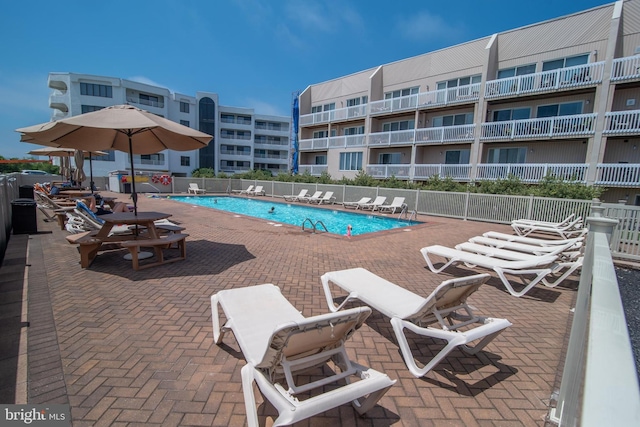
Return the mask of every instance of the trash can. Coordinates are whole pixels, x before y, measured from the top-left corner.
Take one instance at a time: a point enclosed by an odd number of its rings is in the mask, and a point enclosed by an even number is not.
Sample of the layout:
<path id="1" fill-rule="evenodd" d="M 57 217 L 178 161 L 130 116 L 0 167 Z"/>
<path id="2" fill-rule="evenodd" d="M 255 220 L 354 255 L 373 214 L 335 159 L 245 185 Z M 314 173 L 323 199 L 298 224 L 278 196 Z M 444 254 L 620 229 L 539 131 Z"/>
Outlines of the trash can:
<path id="1" fill-rule="evenodd" d="M 132 194 L 131 183 L 124 183 L 123 185 L 124 193 L 127 194 Z"/>
<path id="2" fill-rule="evenodd" d="M 12 220 L 13 234 L 33 234 L 37 233 L 37 221 L 36 212 L 37 204 L 34 199 L 24 198 L 12 200 Z"/>
<path id="3" fill-rule="evenodd" d="M 19 197 L 20 199 L 24 198 L 29 199 L 34 199 L 34 187 L 31 185 L 21 185 L 19 188 Z"/>

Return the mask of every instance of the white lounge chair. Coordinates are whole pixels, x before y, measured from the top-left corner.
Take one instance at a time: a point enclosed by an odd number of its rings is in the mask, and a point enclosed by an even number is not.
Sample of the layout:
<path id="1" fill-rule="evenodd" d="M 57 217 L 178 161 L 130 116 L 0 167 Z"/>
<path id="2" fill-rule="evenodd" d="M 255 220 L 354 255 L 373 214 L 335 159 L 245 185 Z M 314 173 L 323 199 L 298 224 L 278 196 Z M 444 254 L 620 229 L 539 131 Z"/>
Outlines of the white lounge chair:
<path id="1" fill-rule="evenodd" d="M 392 214 L 394 214 L 397 210 L 401 210 L 406 206 L 405 201 L 405 197 L 394 197 L 394 198 L 391 204 L 385 205 L 381 205 L 377 208 L 379 212 L 388 212 Z"/>
<path id="2" fill-rule="evenodd" d="M 246 189 L 242 190 L 232 190 L 233 193 L 242 194 L 248 194 L 253 190 L 255 186 L 253 185 L 249 185 Z"/>
<path id="3" fill-rule="evenodd" d="M 372 200 L 371 199 L 370 197 L 364 197 L 359 200 L 360 201 L 352 202 L 343 202 L 343 207 L 346 208 L 353 208 L 357 209 L 359 205 L 368 203 Z"/>
<path id="4" fill-rule="evenodd" d="M 588 229 L 582 227 L 582 221 L 579 217 L 568 223 L 558 226 L 541 223 L 535 224 L 531 224 L 516 222 L 512 222 L 511 225 L 515 232 L 519 235 L 524 236 L 528 236 L 531 234 L 539 234 L 537 233 L 556 235 L 563 239 L 567 239 L 573 237 L 577 237 L 587 234 Z"/>
<path id="5" fill-rule="evenodd" d="M 324 204 L 325 203 L 329 204 L 333 204 L 336 198 L 332 195 L 335 193 L 331 191 L 327 191 L 322 197 L 318 198 L 311 198 L 307 201 L 310 203 Z"/>
<path id="6" fill-rule="evenodd" d="M 308 195 L 308 190 L 306 189 L 302 189 L 298 195 L 289 195 L 283 196 L 286 201 L 299 201 Z"/>
<path id="7" fill-rule="evenodd" d="M 364 307 L 306 318 L 283 296 L 277 286 L 270 284 L 221 291 L 211 296 L 213 332 L 215 344 L 221 344 L 225 331 L 232 330 L 247 363 L 241 370 L 243 390 L 248 423 L 250 427 L 259 425 L 253 386 L 254 380 L 263 394 L 277 410 L 279 415 L 273 426 L 288 425 L 351 402 L 358 413 L 362 414 L 371 409 L 384 394 L 395 382 L 386 375 L 350 360 L 344 346 L 347 339 L 360 327 L 371 312 L 370 308 Z M 331 369 L 327 363 L 331 359 L 340 369 L 332 371 L 332 375 L 301 384 L 295 382 L 301 378 L 296 376 L 298 371 L 304 371 L 303 379 L 309 380 L 309 369 L 315 367 Z M 304 400 L 300 394 L 319 389 L 320 392 Z M 227 320 L 223 327 L 220 323 L 220 307 L 224 313 Z M 323 387 L 336 383 L 326 392 Z M 348 381 L 353 376 L 358 377 L 357 381 Z"/>
<path id="8" fill-rule="evenodd" d="M 297 201 L 311 202 L 309 201 L 313 200 L 317 200 L 321 198 L 322 192 L 323 191 L 317 191 L 311 196 L 307 196 L 303 197 Z"/>
<path id="9" fill-rule="evenodd" d="M 554 255 L 537 256 L 524 260 L 506 260 L 438 245 L 433 245 L 420 250 L 430 270 L 435 273 L 439 273 L 448 267 L 462 262 L 468 266 L 476 266 L 492 270 L 496 273 L 510 294 L 519 297 L 525 294 L 538 283 L 542 282 L 548 287 L 556 286 L 562 281 L 560 280 L 550 284 L 545 278 L 563 267 L 556 262 L 558 257 Z M 524 288 L 520 291 L 515 290 L 506 275 L 507 274 L 518 276 L 524 284 Z M 436 268 L 430 258 L 431 255 L 442 257 L 447 261 L 440 268 Z M 527 278 L 533 275 L 533 279 Z M 567 277 L 563 275 L 562 280 Z"/>
<path id="10" fill-rule="evenodd" d="M 257 186 L 252 190 L 247 192 L 248 195 L 253 196 L 264 196 L 265 194 L 265 190 L 264 192 L 263 186 Z"/>
<path id="11" fill-rule="evenodd" d="M 322 275 L 321 280 L 330 311 L 338 311 L 350 300 L 357 299 L 389 317 L 405 362 L 411 373 L 417 377 L 422 377 L 448 355 L 455 347 L 460 346 L 468 353 L 475 354 L 483 348 L 503 330 L 512 324 L 505 319 L 480 317 L 474 314 L 472 309 L 466 302 L 468 297 L 476 291 L 491 275 L 482 274 L 447 280 L 441 283 L 429 296 L 425 298 L 380 277 L 363 268 L 356 268 L 331 272 Z M 417 365 L 404 331 L 405 328 L 416 334 L 448 341 L 447 345 L 425 365 L 421 367 Z M 350 293 L 340 305 L 334 304 L 330 283 Z M 469 342 L 480 340 L 474 347 L 468 346 Z"/>
<path id="12" fill-rule="evenodd" d="M 188 194 L 205 194 L 206 192 L 206 190 L 204 189 L 200 189 L 197 183 L 189 183 Z"/>
<path id="13" fill-rule="evenodd" d="M 568 216 L 563 220 L 558 222 L 545 221 L 541 221 L 528 219 L 521 219 L 513 220 L 512 223 L 517 223 L 535 225 L 540 225 L 560 227 L 568 224 L 573 221 L 575 217 L 575 213 Z"/>
<path id="14" fill-rule="evenodd" d="M 377 196 L 373 202 L 359 204 L 357 208 L 365 210 L 370 210 L 375 211 L 379 206 L 383 205 L 386 200 L 386 196 Z"/>
<path id="15" fill-rule="evenodd" d="M 522 243 L 541 246 L 549 246 L 564 245 L 571 242 L 576 243 L 584 241 L 584 236 L 576 237 L 568 239 L 550 239 L 536 238 L 491 231 L 483 234 L 483 237 L 491 238 L 491 239 Z"/>
<path id="16" fill-rule="evenodd" d="M 555 255 L 573 257 L 577 254 L 582 246 L 582 242 L 583 238 L 564 240 L 565 244 L 555 245 L 549 245 L 545 246 L 523 242 L 512 241 L 497 239 L 481 236 L 470 238 L 468 242 L 495 248 L 503 249 L 536 255 Z"/>

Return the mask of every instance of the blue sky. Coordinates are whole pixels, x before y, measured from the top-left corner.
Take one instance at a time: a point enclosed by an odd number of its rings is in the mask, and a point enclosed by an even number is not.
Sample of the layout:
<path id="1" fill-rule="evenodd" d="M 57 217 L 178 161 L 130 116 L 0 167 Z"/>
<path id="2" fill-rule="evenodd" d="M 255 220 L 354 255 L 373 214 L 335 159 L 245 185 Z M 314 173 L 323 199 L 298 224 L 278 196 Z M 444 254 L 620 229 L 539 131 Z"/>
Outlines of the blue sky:
<path id="1" fill-rule="evenodd" d="M 38 146 L 21 142 L 14 129 L 48 121 L 52 111 L 48 107 L 49 88 L 47 84 L 48 72 L 71 72 L 123 78 L 163 86 L 175 92 L 193 96 L 198 91 L 218 92 L 221 105 L 253 108 L 260 114 L 290 115 L 291 93 L 309 85 L 500 32 L 587 9 L 612 2 L 593 0 L 484 1 L 464 0 L 441 2 L 414 0 L 391 1 L 373 0 L 112 0 L 99 2 L 82 0 L 36 1 L 4 1 L 0 21 L 0 156 L 24 158 L 27 151 Z"/>

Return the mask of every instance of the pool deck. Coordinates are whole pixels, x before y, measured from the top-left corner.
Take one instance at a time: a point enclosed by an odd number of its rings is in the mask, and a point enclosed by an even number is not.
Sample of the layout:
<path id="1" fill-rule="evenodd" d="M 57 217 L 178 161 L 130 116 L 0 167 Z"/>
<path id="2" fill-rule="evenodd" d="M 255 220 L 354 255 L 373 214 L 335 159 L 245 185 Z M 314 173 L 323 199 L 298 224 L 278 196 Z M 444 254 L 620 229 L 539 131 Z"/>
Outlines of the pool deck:
<path id="1" fill-rule="evenodd" d="M 0 397 L 2 403 L 69 403 L 74 426 L 240 426 L 247 425 L 239 370 L 246 364 L 232 334 L 227 335 L 222 346 L 213 344 L 209 296 L 220 290 L 273 282 L 306 317 L 328 312 L 319 277 L 325 272 L 361 266 L 397 284 L 425 296 L 442 281 L 455 276 L 477 273 L 469 268 L 451 268 L 437 275 L 429 271 L 418 249 L 433 244 L 452 246 L 489 230 L 512 232 L 508 226 L 419 215 L 425 223 L 408 231 L 394 230 L 373 235 L 347 237 L 305 233 L 298 226 L 277 226 L 261 220 L 140 195 L 138 210 L 168 212 L 187 229 L 187 260 L 135 272 L 121 250 L 100 254 L 89 269 L 80 269 L 77 248 L 66 241 L 64 231 L 38 213 L 38 234 L 12 236 L 1 270 L 0 285 L 3 352 Z M 388 320 L 376 311 L 346 345 L 351 358 L 399 380 L 363 419 L 348 404 L 295 425 L 304 426 L 545 426 L 550 396 L 557 386 L 577 284 L 573 279 L 552 290 L 539 285 L 522 298 L 511 297 L 494 276 L 469 301 L 481 314 L 509 319 L 512 325 L 475 357 L 456 350 L 423 378 L 414 378 L 405 367 Z M 271 425 L 274 409 L 268 405 L 259 405 L 261 425 Z M 422 347 L 426 359 L 438 347 Z M 128 202 L 125 194 L 102 193 Z M 23 293 L 28 295 L 28 305 L 24 303 Z"/>

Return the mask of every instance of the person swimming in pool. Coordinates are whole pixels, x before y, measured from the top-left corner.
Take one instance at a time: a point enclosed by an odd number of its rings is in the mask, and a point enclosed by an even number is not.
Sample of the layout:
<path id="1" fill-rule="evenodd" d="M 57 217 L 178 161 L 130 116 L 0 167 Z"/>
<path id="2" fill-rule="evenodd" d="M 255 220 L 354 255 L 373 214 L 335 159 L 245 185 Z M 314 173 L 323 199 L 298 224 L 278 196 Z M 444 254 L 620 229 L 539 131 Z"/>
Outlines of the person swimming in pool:
<path id="1" fill-rule="evenodd" d="M 346 235 L 350 240 L 352 233 L 352 227 L 350 223 L 347 227 L 347 231 Z"/>
<path id="2" fill-rule="evenodd" d="M 273 205 L 268 212 L 271 214 L 275 213 L 275 208 Z"/>

